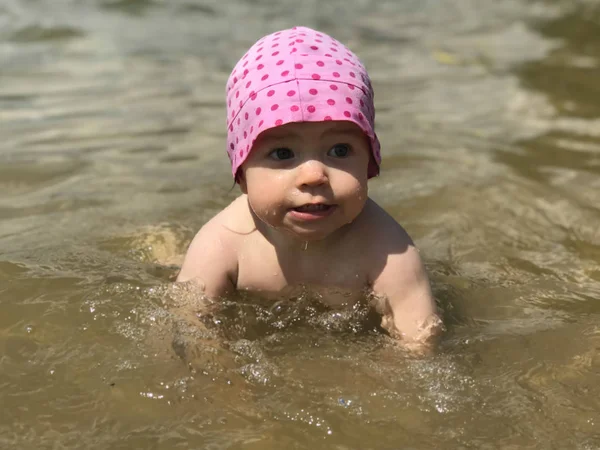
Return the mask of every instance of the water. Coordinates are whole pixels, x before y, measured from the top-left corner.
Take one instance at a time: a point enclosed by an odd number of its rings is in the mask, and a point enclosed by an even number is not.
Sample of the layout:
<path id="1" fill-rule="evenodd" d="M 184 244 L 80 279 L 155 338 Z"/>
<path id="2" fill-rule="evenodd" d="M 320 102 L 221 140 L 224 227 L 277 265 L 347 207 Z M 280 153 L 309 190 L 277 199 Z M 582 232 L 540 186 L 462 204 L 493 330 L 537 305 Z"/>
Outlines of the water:
<path id="1" fill-rule="evenodd" d="M 0 4 L 0 428 L 0 448 L 415 449 L 530 449 L 600 449 L 600 128 L 600 2 L 596 0 L 562 1 L 490 0 L 339 2 L 152 0 L 3 0 Z M 371 183 L 371 195 L 407 228 L 422 250 L 448 330 L 435 356 L 414 357 L 389 341 L 365 306 L 348 311 L 330 311 L 305 292 L 286 302 L 270 303 L 248 295 L 223 305 L 205 305 L 201 315 L 180 313 L 202 301 L 191 290 L 170 283 L 190 239 L 201 225 L 234 198 L 225 151 L 224 86 L 231 66 L 259 36 L 297 23 L 318 28 L 347 43 L 366 63 L 374 82 L 384 160 L 382 175 Z"/>

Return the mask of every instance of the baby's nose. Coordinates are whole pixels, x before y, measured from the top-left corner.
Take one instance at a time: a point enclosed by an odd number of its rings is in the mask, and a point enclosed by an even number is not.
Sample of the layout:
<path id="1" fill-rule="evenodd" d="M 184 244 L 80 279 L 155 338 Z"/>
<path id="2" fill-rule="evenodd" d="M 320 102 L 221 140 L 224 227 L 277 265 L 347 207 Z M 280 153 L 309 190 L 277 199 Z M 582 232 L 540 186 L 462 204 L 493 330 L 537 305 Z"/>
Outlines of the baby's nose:
<path id="1" fill-rule="evenodd" d="M 328 173 L 326 165 L 319 161 L 312 159 L 301 164 L 298 168 L 297 182 L 298 186 L 316 186 L 328 183 Z"/>

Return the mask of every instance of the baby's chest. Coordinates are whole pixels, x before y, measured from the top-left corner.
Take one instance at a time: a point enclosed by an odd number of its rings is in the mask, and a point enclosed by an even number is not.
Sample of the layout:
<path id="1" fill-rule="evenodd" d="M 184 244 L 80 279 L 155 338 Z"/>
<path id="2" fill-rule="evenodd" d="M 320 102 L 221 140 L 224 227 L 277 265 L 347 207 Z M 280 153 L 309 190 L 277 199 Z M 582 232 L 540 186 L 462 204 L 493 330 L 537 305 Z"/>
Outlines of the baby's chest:
<path id="1" fill-rule="evenodd" d="M 359 261 L 353 261 L 348 258 L 339 259 L 334 256 L 315 258 L 290 258 L 265 251 L 252 257 L 247 257 L 239 261 L 238 270 L 237 289 L 258 292 L 277 298 L 284 296 L 293 296 L 303 292 L 308 292 L 330 306 L 339 306 L 345 304 L 353 304 L 365 295 L 368 285 L 368 276 Z"/>

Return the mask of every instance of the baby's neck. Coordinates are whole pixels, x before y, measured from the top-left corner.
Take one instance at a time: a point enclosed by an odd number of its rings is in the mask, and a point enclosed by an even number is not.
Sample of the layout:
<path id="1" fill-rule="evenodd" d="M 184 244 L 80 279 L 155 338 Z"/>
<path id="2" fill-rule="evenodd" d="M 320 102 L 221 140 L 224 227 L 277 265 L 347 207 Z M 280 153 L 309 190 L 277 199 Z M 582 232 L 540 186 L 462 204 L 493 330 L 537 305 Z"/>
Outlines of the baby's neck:
<path id="1" fill-rule="evenodd" d="M 291 255 L 296 255 L 300 258 L 326 252 L 338 243 L 349 230 L 350 224 L 345 225 L 326 236 L 320 239 L 305 239 L 301 236 L 295 235 L 279 229 L 271 227 L 263 223 L 260 219 L 256 218 L 256 226 L 258 230 L 276 249 L 284 251 Z"/>

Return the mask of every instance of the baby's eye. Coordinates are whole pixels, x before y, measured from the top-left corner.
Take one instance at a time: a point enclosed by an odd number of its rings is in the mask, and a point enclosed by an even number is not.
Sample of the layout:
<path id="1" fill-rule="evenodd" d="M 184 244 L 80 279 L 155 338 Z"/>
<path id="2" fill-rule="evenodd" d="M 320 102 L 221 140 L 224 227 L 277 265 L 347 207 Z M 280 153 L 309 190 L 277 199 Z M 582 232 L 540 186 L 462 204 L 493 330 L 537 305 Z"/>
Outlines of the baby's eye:
<path id="1" fill-rule="evenodd" d="M 269 155 L 272 158 L 278 160 L 284 160 L 292 158 L 294 154 L 292 150 L 288 148 L 279 148 L 272 150 Z"/>
<path id="2" fill-rule="evenodd" d="M 328 155 L 330 156 L 334 156 L 340 158 L 342 158 L 347 157 L 350 152 L 350 146 L 347 144 L 336 144 L 329 150 Z"/>

